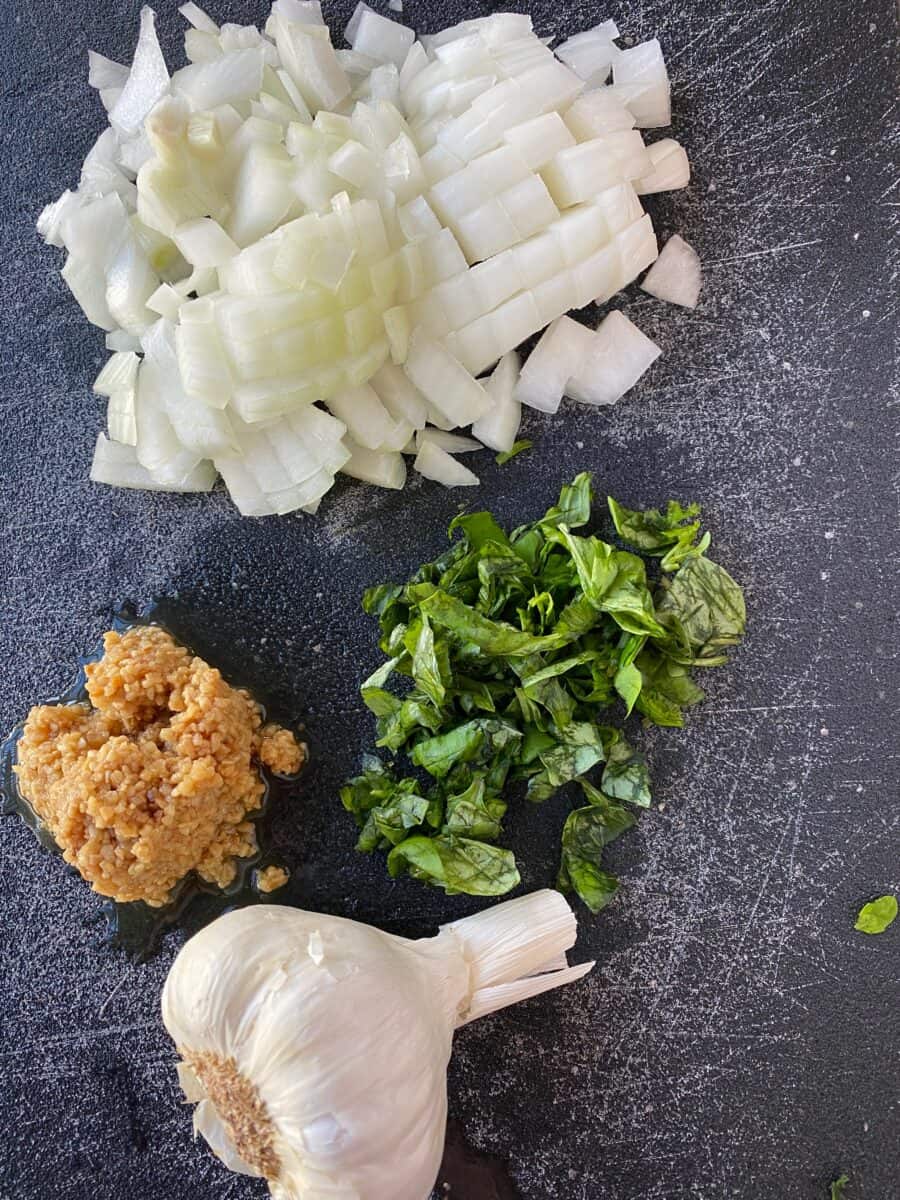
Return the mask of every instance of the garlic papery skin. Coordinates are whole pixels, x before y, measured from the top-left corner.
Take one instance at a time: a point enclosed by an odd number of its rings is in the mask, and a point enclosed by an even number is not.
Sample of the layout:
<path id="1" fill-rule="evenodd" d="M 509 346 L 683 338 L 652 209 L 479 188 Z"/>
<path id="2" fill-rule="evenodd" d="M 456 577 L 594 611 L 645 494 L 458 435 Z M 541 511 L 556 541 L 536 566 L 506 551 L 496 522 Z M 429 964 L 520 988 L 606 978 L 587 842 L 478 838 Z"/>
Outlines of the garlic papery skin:
<path id="1" fill-rule="evenodd" d="M 186 943 L 173 964 L 162 995 L 163 1020 L 183 1060 L 178 1074 L 188 1101 L 198 1101 L 194 1125 L 229 1169 L 267 1178 L 274 1200 L 427 1200 L 441 1161 L 447 1113 L 446 1071 L 455 1027 L 502 1007 L 581 977 L 594 963 L 568 968 L 564 952 L 575 943 L 575 920 L 564 897 L 544 890 L 442 927 L 436 937 L 413 942 L 352 921 L 273 905 L 246 908 L 221 917 Z"/>

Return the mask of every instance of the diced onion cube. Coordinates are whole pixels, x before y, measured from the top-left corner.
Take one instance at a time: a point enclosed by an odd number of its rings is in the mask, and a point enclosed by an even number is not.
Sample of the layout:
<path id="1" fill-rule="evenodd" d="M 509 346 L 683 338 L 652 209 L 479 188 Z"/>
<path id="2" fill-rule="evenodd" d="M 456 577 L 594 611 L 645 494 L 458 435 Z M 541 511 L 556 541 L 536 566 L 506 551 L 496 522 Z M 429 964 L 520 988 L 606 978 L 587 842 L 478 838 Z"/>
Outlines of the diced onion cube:
<path id="1" fill-rule="evenodd" d="M 414 31 L 375 12 L 364 4 L 359 4 L 345 35 L 355 50 L 381 62 L 392 62 L 398 69 L 402 67 L 415 38 Z"/>
<path id="2" fill-rule="evenodd" d="M 515 394 L 520 368 L 519 355 L 514 351 L 509 351 L 499 362 L 484 386 L 492 406 L 486 414 L 472 425 L 472 433 L 479 441 L 495 450 L 503 452 L 510 450 L 515 442 L 521 422 L 521 405 Z"/>
<path id="3" fill-rule="evenodd" d="M 407 470 L 402 454 L 397 451 L 383 451 L 369 449 L 358 445 L 348 438 L 347 440 L 350 456 L 340 469 L 346 475 L 380 487 L 400 491 L 406 483 Z"/>
<path id="4" fill-rule="evenodd" d="M 687 186 L 690 180 L 690 165 L 685 149 L 674 139 L 665 138 L 647 147 L 652 164 L 652 170 L 635 181 L 635 191 L 641 195 L 679 189 Z"/>
<path id="5" fill-rule="evenodd" d="M 701 288 L 701 266 L 699 256 L 691 246 L 676 234 L 669 238 L 660 254 L 641 284 L 642 290 L 660 299 L 686 307 L 695 308 L 698 301 Z"/>
<path id="6" fill-rule="evenodd" d="M 468 486 L 476 486 L 481 482 L 476 475 L 433 442 L 429 440 L 422 444 L 414 461 L 414 469 L 426 478 L 440 483 L 447 487 Z"/>
<path id="7" fill-rule="evenodd" d="M 621 312 L 615 310 L 605 318 L 594 335 L 591 348 L 567 384 L 567 394 L 579 402 L 595 405 L 613 404 L 636 383 L 661 353 L 661 349 L 647 337 Z"/>
<path id="8" fill-rule="evenodd" d="M 239 247 L 228 235 L 218 222 L 209 218 L 198 218 L 180 225 L 175 229 L 173 237 L 175 244 L 182 255 L 192 266 L 202 268 L 218 268 L 239 253 Z"/>
<path id="9" fill-rule="evenodd" d="M 567 316 L 562 316 L 549 326 L 529 356 L 521 372 L 513 397 L 520 403 L 547 413 L 555 413 L 558 409 L 570 378 L 577 375 L 583 363 L 594 347 L 595 333 Z"/>

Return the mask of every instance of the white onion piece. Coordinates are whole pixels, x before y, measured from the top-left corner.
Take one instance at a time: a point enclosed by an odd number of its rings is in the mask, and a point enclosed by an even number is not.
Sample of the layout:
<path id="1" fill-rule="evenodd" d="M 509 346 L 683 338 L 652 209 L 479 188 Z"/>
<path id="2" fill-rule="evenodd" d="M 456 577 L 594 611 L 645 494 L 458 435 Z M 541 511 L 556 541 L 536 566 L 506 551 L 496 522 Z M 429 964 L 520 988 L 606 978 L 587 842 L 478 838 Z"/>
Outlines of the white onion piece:
<path id="1" fill-rule="evenodd" d="M 575 144 L 575 138 L 567 127 L 568 113 L 565 122 L 556 111 L 551 111 L 506 130 L 502 136 L 506 144 L 516 150 L 529 170 L 538 170 L 547 164 L 559 151 Z"/>
<path id="2" fill-rule="evenodd" d="M 635 181 L 635 191 L 641 195 L 679 189 L 687 186 L 690 180 L 690 164 L 684 148 L 674 139 L 666 138 L 647 147 L 653 167 L 650 172 Z"/>
<path id="3" fill-rule="evenodd" d="M 497 147 L 505 130 L 551 110 L 567 106 L 583 88 L 582 81 L 561 63 L 553 61 L 531 69 L 514 79 L 505 80 L 477 98 L 468 111 L 450 121 L 438 134 L 439 143 L 448 151 L 466 162 Z"/>
<path id="4" fill-rule="evenodd" d="M 162 319 L 156 323 L 143 339 L 144 358 L 141 368 L 141 377 L 151 380 L 155 395 L 160 398 L 176 436 L 181 445 L 204 459 L 232 452 L 237 448 L 233 426 L 218 393 L 214 393 L 215 405 L 205 403 L 206 394 L 196 387 L 196 375 L 183 372 L 180 365 L 184 355 L 175 350 L 183 351 L 185 335 L 212 328 L 201 324 L 176 326 Z M 227 382 L 223 389 L 226 395 L 230 389 Z"/>
<path id="5" fill-rule="evenodd" d="M 347 459 L 347 452 L 343 440 L 347 432 L 346 426 L 327 412 L 313 405 L 309 405 L 286 416 L 285 420 L 287 425 L 304 444 L 315 450 L 323 466 L 336 470 Z"/>
<path id="6" fill-rule="evenodd" d="M 148 6 L 141 10 L 139 38 L 128 79 L 118 100 L 109 114 L 111 124 L 121 137 L 133 137 L 141 131 L 143 121 L 157 102 L 163 95 L 169 84 L 169 74 L 155 33 L 155 14 Z"/>
<path id="7" fill-rule="evenodd" d="M 260 517 L 274 515 L 276 510 L 257 483 L 242 458 L 236 455 L 215 460 L 215 468 L 221 476 L 228 490 L 231 499 L 242 516 Z"/>
<path id="8" fill-rule="evenodd" d="M 404 237 L 412 242 L 440 233 L 442 227 L 437 217 L 424 196 L 419 196 L 399 207 L 397 215 L 401 231 Z"/>
<path id="9" fill-rule="evenodd" d="M 611 239 L 643 217 L 644 211 L 632 182 L 622 182 L 598 194 L 592 202 L 592 207 L 602 218 L 606 236 Z"/>
<path id="10" fill-rule="evenodd" d="M 177 491 L 185 479 L 192 474 L 204 457 L 182 446 L 166 411 L 165 389 L 166 381 L 163 371 L 159 369 L 155 360 L 146 358 L 138 375 L 136 406 L 137 439 L 135 449 L 138 463 L 151 473 L 156 483 L 172 485 Z"/>
<path id="11" fill-rule="evenodd" d="M 107 406 L 107 428 L 110 439 L 115 442 L 130 446 L 136 446 L 137 440 L 136 407 L 136 390 L 133 388 L 111 393 Z"/>
<path id="12" fill-rule="evenodd" d="M 700 260 L 696 251 L 677 234 L 669 238 L 660 254 L 641 284 L 641 289 L 660 299 L 686 307 L 693 308 L 697 305 L 702 285 Z"/>
<path id="13" fill-rule="evenodd" d="M 320 0 L 274 0 L 273 7 L 273 12 L 284 16 L 289 20 L 302 24 L 325 25 Z"/>
<path id="14" fill-rule="evenodd" d="M 46 244 L 61 247 L 65 245 L 62 229 L 68 217 L 81 206 L 82 198 L 78 194 L 66 189 L 57 200 L 45 206 L 38 218 L 36 228 Z"/>
<path id="15" fill-rule="evenodd" d="M 93 383 L 92 389 L 96 394 L 106 397 L 112 396 L 114 392 L 135 388 L 140 360 L 138 355 L 132 352 L 116 352 L 111 355 Z"/>
<path id="16" fill-rule="evenodd" d="M 263 84 L 264 53 L 261 47 L 255 46 L 225 54 L 211 62 L 191 65 L 177 72 L 172 79 L 172 87 L 176 94 L 185 96 L 195 111 L 206 111 L 225 104 L 240 104 L 259 94 Z"/>
<path id="17" fill-rule="evenodd" d="M 421 330 L 416 330 L 411 339 L 405 370 L 410 379 L 430 404 L 447 420 L 453 423 L 451 427 L 470 425 L 488 410 L 489 402 L 483 388 L 444 345 L 424 335 Z"/>
<path id="18" fill-rule="evenodd" d="M 412 330 L 412 324 L 407 306 L 399 305 L 386 310 L 383 315 L 383 321 L 390 345 L 391 360 L 396 364 L 402 364 L 408 356 L 409 342 Z"/>
<path id="19" fill-rule="evenodd" d="M 343 466 L 350 458 L 350 451 L 344 443 L 311 440 L 306 437 L 301 425 L 296 427 L 287 419 L 264 431 L 266 438 L 292 487 L 302 484 L 318 476 L 323 470 L 332 473 Z"/>
<path id="20" fill-rule="evenodd" d="M 450 42 L 477 34 L 487 45 L 494 46 L 516 37 L 525 36 L 532 32 L 532 23 L 529 15 L 521 13 L 495 13 L 490 16 L 466 20 L 420 40 L 432 52 Z"/>
<path id="21" fill-rule="evenodd" d="M 313 24 L 302 24 L 286 20 L 279 14 L 276 24 L 276 45 L 283 64 L 304 100 L 312 111 L 334 109 L 350 92 L 350 81 L 337 60 L 327 29 Z"/>
<path id="22" fill-rule="evenodd" d="M 417 77 L 429 64 L 428 54 L 420 40 L 413 43 L 409 50 L 400 70 L 399 80 L 401 95 L 405 101 L 413 82 Z"/>
<path id="23" fill-rule="evenodd" d="M 616 291 L 622 288 L 632 281 L 658 257 L 658 244 L 649 213 L 645 215 L 615 236 L 613 245 L 619 257 L 621 268 L 621 275 Z M 594 298 L 599 302 L 609 298 L 614 292 L 608 294 L 595 294 Z"/>
<path id="24" fill-rule="evenodd" d="M 211 463 L 200 463 L 183 475 L 177 483 L 159 483 L 152 473 L 138 463 L 133 447 L 109 440 L 104 434 L 100 432 L 96 444 L 90 474 L 91 481 L 118 487 L 154 491 L 183 492 L 208 492 L 214 486 L 216 472 Z"/>
<path id="25" fill-rule="evenodd" d="M 669 125 L 671 121 L 670 92 L 669 78 L 658 39 L 653 39 L 618 53 L 614 62 L 613 73 L 615 87 L 634 116 L 639 128 L 652 128 Z"/>
<path id="26" fill-rule="evenodd" d="M 410 48 L 415 40 L 415 31 L 375 12 L 365 4 L 359 4 L 345 33 L 346 38 L 355 51 L 383 63 L 393 63 L 398 70 L 403 66 Z"/>
<path id="27" fill-rule="evenodd" d="M 378 170 L 378 162 L 370 149 L 355 141 L 347 141 L 328 158 L 328 167 L 335 174 L 357 187 L 365 187 L 375 183 Z"/>
<path id="28" fill-rule="evenodd" d="M 133 352 L 138 353 L 141 349 L 141 344 L 140 339 L 122 330 L 115 330 L 106 334 L 104 339 L 106 348 L 112 352 Z"/>
<path id="29" fill-rule="evenodd" d="M 283 463 L 276 449 L 276 443 L 266 430 L 238 430 L 240 454 L 246 469 L 269 501 L 276 512 L 289 510 L 291 500 L 288 495 L 297 484 L 294 471 Z"/>
<path id="30" fill-rule="evenodd" d="M 137 440 L 137 432 L 135 406 L 136 396 L 136 384 L 140 360 L 134 352 L 120 352 L 112 355 L 93 384 L 93 390 L 98 394 L 108 397 L 107 416 L 107 425 L 110 438 L 114 441 L 134 446 Z"/>
<path id="31" fill-rule="evenodd" d="M 288 216 L 296 202 L 290 158 L 281 146 L 261 143 L 250 146 L 241 163 L 232 197 L 233 205 L 226 231 L 239 246 L 246 246 L 261 238 L 274 229 Z"/>
<path id="32" fill-rule="evenodd" d="M 123 89 L 128 79 L 130 72 L 128 67 L 114 61 L 95 51 L 89 50 L 88 55 L 89 68 L 88 81 L 90 86 L 101 92 L 111 89 Z"/>
<path id="33" fill-rule="evenodd" d="M 218 284 L 217 270 L 210 268 L 204 268 L 196 267 L 187 278 L 179 280 L 172 285 L 173 290 L 184 299 L 188 297 L 193 293 L 198 297 L 203 297 L 212 292 L 217 290 Z"/>
<path id="34" fill-rule="evenodd" d="M 119 143 L 114 130 L 108 126 L 92 146 L 83 162 L 79 181 L 78 196 L 82 201 L 87 198 L 103 196 L 111 192 L 116 192 L 131 212 L 135 209 L 137 201 L 137 191 L 135 183 L 124 173 L 119 162 L 120 154 Z"/>
<path id="35" fill-rule="evenodd" d="M 556 203 L 563 208 L 589 199 L 618 182 L 639 178 L 653 167 L 640 134 L 635 130 L 618 130 L 560 151 L 541 173 Z"/>
<path id="36" fill-rule="evenodd" d="M 211 62 L 221 57 L 223 53 L 219 37 L 215 34 L 192 27 L 186 31 L 184 39 L 185 54 L 190 63 L 202 63 Z"/>
<path id="37" fill-rule="evenodd" d="M 352 50 L 336 49 L 335 54 L 341 66 L 348 75 L 364 82 L 366 78 L 379 64 L 377 60 Z"/>
<path id="38" fill-rule="evenodd" d="M 571 307 L 583 307 L 592 301 L 599 304 L 603 303 L 614 295 L 628 282 L 624 274 L 621 255 L 615 241 L 602 247 L 588 256 L 570 271 L 574 297 L 574 301 Z"/>
<path id="39" fill-rule="evenodd" d="M 391 445 L 386 448 L 399 449 L 408 439 L 409 433 L 397 438 L 397 424 L 380 400 L 374 389 L 368 383 L 358 387 L 345 389 L 334 394 L 327 401 L 328 408 L 346 427 L 351 437 L 364 448 L 373 450 L 386 447 L 389 442 L 399 439 L 399 445 Z"/>
<path id="40" fill-rule="evenodd" d="M 512 146 L 506 145 L 489 152 L 433 186 L 429 195 L 431 205 L 442 220 L 449 225 L 469 215 L 474 208 L 491 200 L 504 190 L 532 176 L 528 166 L 522 155 Z"/>
<path id="41" fill-rule="evenodd" d="M 398 451 L 374 450 L 359 446 L 348 437 L 347 442 L 350 455 L 340 469 L 342 473 L 359 480 L 384 488 L 400 491 L 406 483 L 407 471 L 402 454 Z"/>
<path id="42" fill-rule="evenodd" d="M 96 199 L 69 206 L 59 216 L 59 236 L 62 243 L 72 254 L 89 264 L 98 277 L 103 278 L 118 254 L 123 244 L 132 234 L 128 213 L 121 197 L 113 192 Z"/>
<path id="43" fill-rule="evenodd" d="M 479 441 L 460 435 L 440 430 L 436 428 L 425 428 L 416 432 L 414 442 L 416 450 L 420 449 L 425 442 L 432 442 L 450 454 L 461 454 L 481 450 L 485 447 Z"/>
<path id="44" fill-rule="evenodd" d="M 180 6 L 178 11 L 195 29 L 213 35 L 218 35 L 220 27 L 192 0 L 188 0 L 188 2 Z"/>
<path id="45" fill-rule="evenodd" d="M 352 45 L 355 36 L 364 13 L 374 11 L 363 0 L 359 0 L 344 30 L 344 37 L 347 42 Z"/>
<path id="46" fill-rule="evenodd" d="M 515 389 L 514 398 L 520 403 L 547 413 L 555 413 L 558 409 L 570 378 L 578 374 L 582 365 L 595 346 L 595 333 L 567 316 L 561 316 L 549 326 L 527 359 Z"/>
<path id="47" fill-rule="evenodd" d="M 147 307 L 153 312 L 173 322 L 177 322 L 179 311 L 185 299 L 173 286 L 163 282 L 147 300 Z"/>
<path id="48" fill-rule="evenodd" d="M 318 503 L 334 484 L 334 474 L 323 468 L 309 479 L 278 493 L 269 494 L 269 498 L 277 514 L 281 515 L 301 509 L 306 510 Z"/>
<path id="49" fill-rule="evenodd" d="M 211 322 L 188 322 L 184 320 L 185 305 L 180 312 L 181 322 L 174 330 L 174 344 L 177 357 L 177 372 L 187 395 L 192 396 L 212 408 L 225 408 L 232 393 L 232 374 L 216 326 Z"/>
<path id="50" fill-rule="evenodd" d="M 600 88 L 579 96 L 564 115 L 563 121 L 570 132 L 580 143 L 609 133 L 632 129 L 635 123 L 634 115 L 630 111 L 616 96 L 612 88 Z"/>
<path id="51" fill-rule="evenodd" d="M 521 402 L 514 396 L 520 373 L 520 362 L 518 354 L 513 350 L 503 356 L 484 386 L 492 406 L 489 411 L 471 426 L 473 435 L 490 448 L 503 452 L 510 450 L 515 442 L 521 422 Z"/>
<path id="52" fill-rule="evenodd" d="M 619 52 L 613 41 L 620 35 L 614 21 L 606 21 L 592 29 L 575 35 L 556 47 L 555 54 L 580 77 L 595 84 L 604 83 Z"/>
<path id="53" fill-rule="evenodd" d="M 106 300 L 106 277 L 98 273 L 96 265 L 93 260 L 70 254 L 67 259 L 60 273 L 88 320 L 102 329 L 110 332 L 116 329 L 117 323 L 109 312 Z"/>
<path id="54" fill-rule="evenodd" d="M 374 374 L 369 382 L 393 418 L 398 421 L 402 420 L 408 422 L 415 430 L 424 427 L 427 419 L 427 405 L 421 394 L 411 381 L 404 370 L 389 362 Z"/>
<path id="55" fill-rule="evenodd" d="M 275 73 L 277 78 L 288 97 L 292 106 L 296 111 L 301 122 L 305 124 L 311 123 L 312 115 L 302 95 L 288 72 L 282 68 L 278 68 Z"/>
<path id="56" fill-rule="evenodd" d="M 593 336 L 591 349 L 568 382 L 566 390 L 568 395 L 579 402 L 595 405 L 613 404 L 636 383 L 661 353 L 661 348 L 644 335 L 622 312 L 614 311 L 605 318 Z"/>
<path id="57" fill-rule="evenodd" d="M 267 504 L 272 512 L 281 515 L 315 503 L 333 486 L 334 472 L 324 465 L 308 475 L 305 466 L 301 472 L 304 478 L 297 478 L 297 466 L 285 452 L 283 429 L 279 427 L 241 437 L 242 463 L 252 480 L 263 493 Z"/>
<path id="58" fill-rule="evenodd" d="M 174 230 L 173 241 L 182 255 L 191 266 L 202 268 L 217 268 L 222 266 L 239 252 L 239 247 L 225 232 L 219 223 L 209 218 L 198 218 L 182 224 Z"/>
<path id="59" fill-rule="evenodd" d="M 420 193 L 425 186 L 425 182 L 418 153 L 410 137 L 402 133 L 387 147 L 382 156 L 381 167 L 385 184 L 393 191 L 399 204 L 406 203 Z"/>
<path id="60" fill-rule="evenodd" d="M 254 26 L 247 26 L 226 22 L 221 26 L 219 38 L 223 50 L 226 54 L 240 50 L 251 49 L 263 45 L 264 41 L 258 29 Z"/>
<path id="61" fill-rule="evenodd" d="M 476 486 L 481 482 L 476 475 L 432 441 L 426 441 L 421 445 L 413 464 L 415 470 L 424 477 L 448 487 L 467 486 Z"/>

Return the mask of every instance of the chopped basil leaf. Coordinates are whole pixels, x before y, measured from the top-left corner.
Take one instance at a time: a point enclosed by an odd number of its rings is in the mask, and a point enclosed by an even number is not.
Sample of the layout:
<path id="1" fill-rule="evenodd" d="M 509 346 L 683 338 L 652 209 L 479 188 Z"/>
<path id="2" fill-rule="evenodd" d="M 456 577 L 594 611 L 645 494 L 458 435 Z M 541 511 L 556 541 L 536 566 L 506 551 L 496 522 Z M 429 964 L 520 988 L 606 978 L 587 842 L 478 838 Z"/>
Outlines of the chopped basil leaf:
<path id="1" fill-rule="evenodd" d="M 699 543 L 694 545 L 700 528 L 699 513 L 699 506 L 695 504 L 684 506 L 676 501 L 670 501 L 664 514 L 658 509 L 639 511 L 629 510 L 608 496 L 608 506 L 618 533 L 624 542 L 650 556 L 662 558 L 661 566 L 664 571 L 675 571 L 687 557 L 704 554 L 710 543 L 710 534 L 704 534 Z"/>
<path id="2" fill-rule="evenodd" d="M 434 837 L 412 837 L 395 846 L 388 856 L 388 869 L 393 878 L 406 872 L 414 878 L 443 888 L 447 894 L 462 893 L 481 896 L 503 895 L 519 884 L 520 876 L 511 852 L 478 840 L 442 834 Z"/>
<path id="3" fill-rule="evenodd" d="M 539 519 L 508 532 L 487 512 L 460 514 L 450 525 L 451 544 L 432 562 L 423 564 L 409 581 L 372 587 L 364 595 L 363 608 L 378 621 L 385 662 L 362 683 L 362 699 L 376 717 L 377 746 L 405 755 L 420 774 L 399 778 L 374 759 L 341 790 L 342 801 L 358 822 L 360 850 L 388 849 L 391 874 L 406 873 L 449 891 L 494 896 L 515 887 L 519 878 L 512 855 L 493 843 L 502 837 L 509 788 L 519 787 L 536 803 L 576 781 L 588 800 L 566 820 L 558 885 L 573 890 L 596 912 L 609 901 L 618 884 L 602 866 L 602 847 L 634 822 L 633 810 L 651 804 L 647 762 L 608 721 L 635 713 L 658 725 L 681 727 L 686 709 L 704 697 L 691 675 L 693 667 L 720 665 L 743 634 L 746 617 L 742 592 L 728 574 L 705 557 L 710 537 L 701 533 L 698 507 L 671 502 L 664 510 L 632 511 L 609 499 L 617 534 L 634 552 L 578 530 L 590 523 L 593 494 L 586 472 L 562 488 L 558 502 Z M 587 779 L 596 770 L 599 786 Z"/>

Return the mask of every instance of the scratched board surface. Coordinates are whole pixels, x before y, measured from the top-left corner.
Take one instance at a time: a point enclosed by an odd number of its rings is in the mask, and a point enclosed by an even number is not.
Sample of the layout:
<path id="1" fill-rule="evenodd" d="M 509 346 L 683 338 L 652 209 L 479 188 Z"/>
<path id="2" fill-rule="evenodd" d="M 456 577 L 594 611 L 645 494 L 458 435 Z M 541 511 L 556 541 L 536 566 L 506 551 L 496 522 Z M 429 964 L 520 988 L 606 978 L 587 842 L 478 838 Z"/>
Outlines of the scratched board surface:
<path id="1" fill-rule="evenodd" d="M 639 386 L 611 411 L 565 406 L 557 416 L 525 419 L 539 450 L 499 469 L 484 455 L 481 492 L 464 496 L 514 522 L 535 517 L 580 468 L 633 507 L 677 497 L 702 499 L 717 556 L 747 587 L 751 633 L 732 667 L 709 678 L 709 700 L 682 731 L 634 731 L 651 758 L 657 804 L 610 854 L 625 886 L 599 920 L 580 913 L 579 955 L 599 959 L 588 981 L 476 1024 L 459 1035 L 450 1075 L 450 1109 L 476 1147 L 506 1159 L 523 1200 L 822 1200 L 836 1174 L 849 1174 L 848 1200 L 895 1200 L 900 1194 L 900 1117 L 897 1106 L 900 928 L 874 939 L 852 932 L 858 905 L 898 886 L 897 592 L 891 360 L 896 331 L 894 4 L 645 0 L 635 6 L 540 3 L 531 7 L 539 34 L 567 35 L 610 15 L 630 38 L 661 37 L 673 78 L 675 128 L 694 164 L 690 189 L 650 203 L 661 234 L 679 231 L 700 251 L 706 285 L 695 313 L 668 307 L 633 288 L 615 300 L 665 352 Z M 180 597 L 187 628 L 215 661 L 240 660 L 307 723 L 318 756 L 302 788 L 275 823 L 278 846 L 293 865 L 306 906 L 420 930 L 479 905 L 385 878 L 382 862 L 353 855 L 354 834 L 334 795 L 372 733 L 355 684 L 379 660 L 372 628 L 358 608 L 362 586 L 404 574 L 440 550 L 461 496 L 418 479 L 400 496 L 344 484 L 324 502 L 320 519 L 242 521 L 221 494 L 186 499 L 97 489 L 86 476 L 102 409 L 88 388 L 105 354 L 58 276 L 59 254 L 41 249 L 32 224 L 42 205 L 76 180 L 81 159 L 101 127 L 101 108 L 86 84 L 86 48 L 127 61 L 137 24 L 138 0 L 38 0 L 1 6 L 3 265 L 7 293 L 2 331 L 2 722 L 9 728 L 32 702 L 59 692 L 122 598 Z M 158 994 L 179 938 L 169 937 L 159 958 L 138 966 L 101 944 L 96 899 L 13 818 L 0 822 L 0 1126 L 0 1197 L 12 1200 L 247 1200 L 265 1188 L 227 1173 L 192 1136 L 158 1013 Z M 516 815 L 511 835 L 528 889 L 552 881 L 565 800 Z M 424 32 L 488 7 L 406 0 L 405 17 Z M 180 64 L 181 23 L 171 0 L 158 6 L 169 64 Z M 211 0 L 217 19 L 261 20 L 261 1 Z M 342 27 L 346 3 L 327 12 Z"/>

